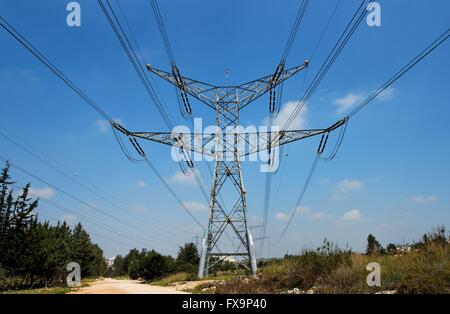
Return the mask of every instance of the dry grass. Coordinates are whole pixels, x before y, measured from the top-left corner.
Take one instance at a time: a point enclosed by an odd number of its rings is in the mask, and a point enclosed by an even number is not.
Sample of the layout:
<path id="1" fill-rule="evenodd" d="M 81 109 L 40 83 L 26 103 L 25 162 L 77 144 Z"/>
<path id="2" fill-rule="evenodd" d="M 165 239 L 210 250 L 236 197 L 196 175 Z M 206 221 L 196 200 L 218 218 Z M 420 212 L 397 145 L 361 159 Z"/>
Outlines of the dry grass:
<path id="1" fill-rule="evenodd" d="M 272 262 L 260 269 L 258 278 L 242 278 L 229 281 L 219 285 L 214 289 L 215 293 L 279 293 L 295 288 L 305 291 L 314 287 L 315 293 L 374 293 L 379 291 L 394 290 L 398 293 L 450 293 L 450 245 L 437 244 L 433 243 L 422 248 L 414 250 L 402 255 L 365 255 L 352 253 L 335 248 L 323 251 L 318 250 L 305 252 L 301 255 L 295 256 Z M 366 267 L 369 262 L 378 262 L 381 267 L 381 287 L 367 287 L 366 278 L 368 274 Z"/>

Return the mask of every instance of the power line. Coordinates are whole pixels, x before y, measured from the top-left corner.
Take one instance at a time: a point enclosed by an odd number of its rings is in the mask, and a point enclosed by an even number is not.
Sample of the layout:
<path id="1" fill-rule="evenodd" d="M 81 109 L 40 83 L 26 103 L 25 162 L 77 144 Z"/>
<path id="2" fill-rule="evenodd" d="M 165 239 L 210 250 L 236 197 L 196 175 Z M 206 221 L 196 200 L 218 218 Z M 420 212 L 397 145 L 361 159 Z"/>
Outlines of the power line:
<path id="1" fill-rule="evenodd" d="M 180 205 L 186 212 L 196 223 L 203 231 L 205 229 L 204 228 L 200 222 L 198 220 L 185 205 L 162 176 L 161 175 L 158 171 L 156 167 L 153 165 L 149 159 L 145 157 L 144 159 L 146 163 L 152 170 L 157 176 L 167 189 L 177 201 Z"/>
<path id="2" fill-rule="evenodd" d="M 0 131 L 0 135 L 12 143 L 28 153 L 55 171 L 71 181 L 78 185 L 92 194 L 106 202 L 115 207 L 127 215 L 134 218 L 140 222 L 144 221 L 144 222 L 157 229 L 168 234 L 171 238 L 175 240 L 179 240 L 179 236 L 176 235 L 171 232 L 151 223 L 142 217 L 139 217 L 131 213 L 125 209 L 111 201 L 107 198 L 99 194 L 99 193 L 88 187 L 71 176 L 62 171 L 29 149 L 19 143 L 10 137 Z"/>
<path id="3" fill-rule="evenodd" d="M 175 60 L 171 46 L 167 34 L 159 8 L 159 6 L 156 0 L 149 0 L 150 3 L 152 7 L 153 13 L 154 13 L 158 28 L 167 54 L 169 58 L 170 62 L 172 66 L 175 66 Z"/>
<path id="4" fill-rule="evenodd" d="M 301 202 L 317 165 L 318 161 L 330 161 L 335 157 L 344 137 L 348 121 L 352 117 L 362 109 L 369 103 L 411 69 L 442 44 L 450 37 L 450 29 L 448 29 L 424 49 L 402 68 L 376 90 L 356 107 L 346 116 L 339 121 L 343 121 L 340 125 L 341 130 L 335 146 L 329 156 L 322 158 L 320 157 L 325 147 L 328 137 L 329 132 L 326 133 L 326 138 L 322 137 L 317 154 L 296 204 L 296 206 L 292 211 L 290 217 L 279 238 L 274 245 L 278 244 L 285 234 L 294 217 Z"/>
<path id="5" fill-rule="evenodd" d="M 8 32 L 12 36 L 23 46 L 30 52 L 49 69 L 56 75 L 68 86 L 92 107 L 96 111 L 104 118 L 109 121 L 113 121 L 113 119 L 99 106 L 90 98 L 83 92 L 77 86 L 54 65 L 38 50 L 28 41 L 15 29 L 2 17 L 0 17 L 0 26 Z"/>
<path id="6" fill-rule="evenodd" d="M 154 95 L 154 102 L 158 108 L 161 108 L 160 112 L 163 118 L 166 122 L 166 124 L 169 129 L 173 129 L 173 125 L 171 122 L 155 92 L 147 76 L 139 65 L 139 60 L 132 46 L 111 5 L 110 4 L 109 0 L 106 0 L 108 7 L 112 14 L 112 18 L 111 16 L 101 0 L 98 1 L 114 32 L 121 43 L 121 44 L 142 82 L 147 88 L 148 91 L 152 91 L 149 94 L 153 97 Z M 121 7 L 119 5 L 119 10 L 120 10 L 130 33 L 139 51 L 139 46 L 130 27 Z M 196 181 L 203 195 L 207 195 L 204 186 L 195 173 Z M 156 2 L 155 7 L 156 12 L 155 14 L 159 16 L 158 23 L 162 23 L 162 19 L 160 16 L 159 9 Z M 121 148 L 128 159 L 133 161 L 133 160 L 121 144 Z M 167 39 L 167 44 L 169 43 L 165 31 L 164 24 L 160 27 L 164 32 L 163 37 Z M 118 28 L 114 25 L 117 24 Z M 193 165 L 189 167 L 193 168 Z"/>
<path id="7" fill-rule="evenodd" d="M 70 197 L 83 205 L 92 209 L 115 221 L 132 228 L 134 230 L 138 231 L 143 234 L 164 242 L 175 243 L 167 240 L 167 238 L 161 237 L 157 234 L 153 232 L 148 231 L 141 229 L 136 226 L 116 217 L 101 209 L 87 202 L 82 200 L 76 196 L 62 189 L 42 178 L 36 175 L 13 162 L 9 161 L 10 165 L 16 169 L 29 176 L 47 185 L 66 196 Z M 5 157 L 0 156 L 0 160 L 3 160 L 4 162 L 8 162 L 8 159 L 4 158 Z"/>
<path id="8" fill-rule="evenodd" d="M 319 46 L 331 23 L 336 13 L 338 8 L 340 5 L 342 0 L 338 0 L 338 1 L 331 14 L 317 42 L 313 50 L 309 59 L 310 63 L 313 58 Z"/>
<path id="9" fill-rule="evenodd" d="M 309 1 L 310 0 L 302 0 L 299 9 L 294 23 L 292 29 L 285 47 L 281 58 L 281 59 L 283 63 L 286 59 L 291 49 L 293 43 L 298 32 L 300 26 L 303 20 Z"/>
<path id="10" fill-rule="evenodd" d="M 347 117 L 350 118 L 358 112 L 363 108 L 370 102 L 384 91 L 394 83 L 401 77 L 405 74 L 418 63 L 448 39 L 450 35 L 450 29 L 447 29 L 446 31 L 430 44 L 408 63 L 402 68 L 397 72 L 387 81 L 363 101 L 348 114 Z"/>
<path id="11" fill-rule="evenodd" d="M 139 64 L 137 56 L 126 34 L 111 5 L 110 4 L 109 0 L 105 0 L 111 13 L 111 15 L 101 0 L 97 0 L 103 12 L 121 45 L 129 59 L 134 69 L 147 92 L 162 118 L 168 129 L 172 129 L 173 125 L 170 120 L 170 118 L 156 94 L 142 66 Z"/>
<path id="12" fill-rule="evenodd" d="M 67 213 L 75 215 L 79 217 L 85 221 L 97 226 L 98 227 L 113 233 L 144 246 L 148 246 L 149 243 L 146 243 L 147 240 L 143 240 L 127 232 L 123 231 L 119 229 L 105 224 L 99 221 L 92 218 L 86 216 L 75 210 L 66 207 L 54 201 L 47 199 L 41 198 L 36 194 L 30 191 L 29 190 L 29 195 L 33 196 L 39 199 L 40 202 L 43 202 L 51 206 Z M 12 187 L 21 188 L 14 184 Z"/>
<path id="13" fill-rule="evenodd" d="M 366 14 L 366 10 L 367 6 L 366 2 L 370 3 L 374 0 L 363 0 L 346 27 L 331 51 L 330 52 L 308 87 L 304 94 L 283 126 L 281 130 L 287 130 L 293 122 L 299 113 L 308 101 L 335 61 L 354 33 Z"/>
<path id="14" fill-rule="evenodd" d="M 132 247 L 133 245 L 128 244 L 130 243 L 126 243 L 116 240 L 113 239 L 103 235 L 89 231 L 89 235 L 94 235 L 108 240 L 114 243 L 115 244 L 121 244 L 126 247 Z M 58 219 L 42 213 L 38 213 L 38 216 L 41 216 L 49 220 L 52 220 L 58 223 L 60 223 L 59 219 Z"/>
<path id="15" fill-rule="evenodd" d="M 292 221 L 294 217 L 297 212 L 304 195 L 308 187 L 313 174 L 315 170 L 320 157 L 320 155 L 316 153 L 316 156 L 311 167 L 298 199 L 295 206 L 292 210 L 290 214 L 289 218 L 279 237 L 274 243 L 274 245 L 277 245 L 281 240 L 284 236 Z"/>
<path id="16" fill-rule="evenodd" d="M 92 100 L 83 92 L 68 78 L 60 71 L 38 50 L 30 43 L 5 20 L 0 16 L 0 26 L 1 26 L 39 60 L 73 90 L 94 109 L 106 119 L 110 122 L 111 126 L 115 124 L 112 118 L 104 111 Z M 116 139 L 118 140 L 120 148 L 126 153 L 126 148 L 122 144 L 119 138 L 115 132 Z M 132 157 L 127 155 L 127 159 Z M 101 4 L 103 9 L 105 7 Z M 178 197 L 175 198 L 179 199 Z"/>

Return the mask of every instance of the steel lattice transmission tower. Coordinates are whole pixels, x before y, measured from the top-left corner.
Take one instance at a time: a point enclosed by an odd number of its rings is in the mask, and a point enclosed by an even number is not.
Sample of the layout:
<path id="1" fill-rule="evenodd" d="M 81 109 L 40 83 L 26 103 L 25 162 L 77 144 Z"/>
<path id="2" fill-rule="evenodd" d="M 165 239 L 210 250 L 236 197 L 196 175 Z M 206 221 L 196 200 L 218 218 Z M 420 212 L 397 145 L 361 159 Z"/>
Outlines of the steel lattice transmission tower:
<path id="1" fill-rule="evenodd" d="M 217 263 L 226 258 L 231 256 L 237 259 L 254 274 L 256 273 L 256 260 L 251 232 L 248 223 L 246 194 L 241 165 L 241 157 L 265 150 L 269 151 L 275 147 L 316 135 L 328 133 L 331 129 L 298 130 L 239 133 L 239 115 L 241 110 L 264 94 L 270 92 L 269 108 L 273 108 L 275 100 L 275 88 L 280 84 L 294 75 L 307 68 L 309 62 L 305 60 L 304 64 L 288 69 L 284 69 L 284 64 L 279 65 L 275 73 L 240 85 L 232 86 L 216 86 L 182 76 L 176 66 L 172 66 L 172 73 L 156 69 L 147 64 L 148 71 L 175 85 L 179 91 L 182 102 L 186 111 L 191 111 L 188 95 L 192 96 L 210 108 L 215 111 L 216 125 L 216 132 L 209 134 L 165 132 L 131 132 L 115 122 L 114 127 L 131 139 L 133 145 L 137 144 L 136 138 L 144 139 L 177 147 L 184 152 L 196 152 L 214 158 L 214 170 L 209 203 L 209 218 L 202 244 L 202 249 L 198 276 L 203 277 Z M 225 232 L 231 229 L 238 241 L 238 245 L 231 250 L 223 251 L 219 248 L 219 243 Z M 224 190 L 224 185 L 229 185 L 235 197 L 226 197 L 234 202 L 231 208 L 227 208 L 218 196 L 220 191 Z M 244 151 L 239 150 L 242 142 L 248 143 L 248 149 Z M 218 141 L 221 141 L 221 150 L 214 150 Z M 260 140 L 253 143 L 248 139 L 253 136 Z M 186 156 L 188 164 L 192 166 L 192 161 Z M 231 132 L 226 129 L 236 130 Z"/>

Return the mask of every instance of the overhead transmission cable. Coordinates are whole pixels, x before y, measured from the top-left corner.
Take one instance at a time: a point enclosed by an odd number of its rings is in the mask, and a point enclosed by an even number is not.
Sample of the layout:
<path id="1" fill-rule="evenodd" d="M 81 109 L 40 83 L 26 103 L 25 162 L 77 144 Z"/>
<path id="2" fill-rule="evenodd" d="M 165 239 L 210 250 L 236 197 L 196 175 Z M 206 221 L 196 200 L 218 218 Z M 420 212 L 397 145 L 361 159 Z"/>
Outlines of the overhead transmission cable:
<path id="1" fill-rule="evenodd" d="M 309 2 L 309 0 L 301 0 L 301 3 L 294 23 L 292 28 L 287 42 L 282 55 L 281 60 L 284 62 L 287 58 L 292 47 L 292 45 L 295 39 L 298 32 L 300 26 L 302 22 Z"/>
<path id="2" fill-rule="evenodd" d="M 155 99 L 154 103 L 159 104 L 157 108 L 163 108 L 161 109 L 164 113 L 165 111 L 145 72 L 141 66 L 139 66 L 139 59 L 135 52 L 133 47 L 125 31 L 115 13 L 113 8 L 108 0 L 106 0 L 109 12 L 101 0 L 98 0 L 103 12 L 108 20 L 114 32 L 121 43 L 122 46 L 139 76 L 145 80 L 141 79 L 144 85 L 148 87 Z M 140 52 L 139 47 L 129 24 L 120 6 L 118 7 L 123 17 L 134 42 Z M 119 135 L 115 132 L 116 137 L 122 150 L 129 160 L 136 162 L 140 160 L 131 157 L 126 151 L 123 144 L 119 139 Z M 170 54 L 169 58 L 174 62 L 173 54 L 165 32 L 164 24 L 160 27 L 163 31 L 162 37 L 165 38 L 164 42 L 168 45 Z M 205 196 L 205 189 L 197 173 L 193 173 L 196 177 L 196 181 L 203 195 Z M 169 116 L 165 114 L 167 118 L 163 117 L 166 122 L 166 125 L 169 130 L 174 128 Z M 162 23 L 162 19 L 156 2 L 156 11 L 155 15 L 157 15 L 158 24 Z M 193 168 L 193 164 L 189 167 Z"/>
<path id="3" fill-rule="evenodd" d="M 284 68 L 284 65 L 291 49 L 304 17 L 309 1 L 310 0 L 301 0 L 299 8 L 287 42 L 283 51 L 280 62 L 272 79 L 272 84 L 276 85 L 278 79 Z M 263 211 L 263 220 L 260 241 L 260 256 L 261 256 L 265 242 L 267 229 L 271 190 L 273 174 L 275 173 L 269 171 L 266 173 L 265 184 L 265 189 Z M 283 83 L 278 86 L 278 98 L 276 95 L 276 86 L 270 90 L 269 100 L 270 98 L 269 105 L 270 116 L 269 123 L 269 129 L 271 128 L 274 117 L 278 114 L 282 99 L 282 93 Z M 276 153 L 272 149 L 268 148 L 269 162 L 274 160 L 271 155 Z"/>
<path id="4" fill-rule="evenodd" d="M 0 17 L 0 26 L 4 29 L 39 60 L 49 69 L 56 75 L 67 85 L 76 93 L 87 103 L 105 119 L 109 121 L 113 121 L 113 119 L 101 108 L 79 88 L 54 65 L 38 50 L 29 42 L 16 30 L 2 17 Z"/>
<path id="5" fill-rule="evenodd" d="M 349 22 L 333 48 L 330 52 L 303 95 L 282 128 L 283 131 L 287 130 L 294 121 L 299 113 L 308 101 L 327 73 L 350 39 L 365 16 L 367 11 L 366 10 L 367 6 L 366 2 L 370 3 L 374 0 L 363 0 Z"/>
<path id="6" fill-rule="evenodd" d="M 111 201 L 108 198 L 101 195 L 81 182 L 74 178 L 70 175 L 59 169 L 52 164 L 48 161 L 43 158 L 7 135 L 0 131 L 0 136 L 1 136 L 9 141 L 46 165 L 58 173 L 71 181 L 89 192 L 99 198 L 118 209 L 122 212 L 131 217 L 132 217 L 142 223 L 143 222 L 165 233 L 170 237 L 175 240 L 179 240 L 179 236 L 168 230 L 164 229 L 159 226 L 152 223 L 143 218 L 133 214 L 122 207 Z"/>
<path id="7" fill-rule="evenodd" d="M 75 215 L 79 217 L 85 221 L 97 226 L 103 229 L 113 233 L 144 246 L 149 246 L 150 242 L 145 242 L 149 239 L 142 239 L 122 230 L 106 224 L 97 220 L 82 214 L 78 211 L 71 209 L 67 208 L 67 207 L 49 199 L 41 198 L 35 193 L 31 191 L 27 193 L 40 201 L 45 203 L 53 207 L 63 211 L 69 214 Z M 13 187 L 20 189 L 20 187 L 13 183 Z M 152 247 L 155 244 L 151 244 Z"/>
<path id="8" fill-rule="evenodd" d="M 163 237 L 153 232 L 149 231 L 139 228 L 133 224 L 118 218 L 92 204 L 88 202 L 84 201 L 78 197 L 62 189 L 39 176 L 33 173 L 18 165 L 17 163 L 9 161 L 9 163 L 12 167 L 29 176 L 47 185 L 62 194 L 97 212 L 117 222 L 132 228 L 132 230 L 135 230 L 145 235 L 153 238 L 160 241 L 171 243 L 177 245 L 177 243 L 169 241 L 166 237 Z M 1 156 L 0 156 L 0 160 L 7 162 L 9 160 Z"/>
<path id="9" fill-rule="evenodd" d="M 297 211 L 297 209 L 301 202 L 318 162 L 322 159 L 324 161 L 330 161 L 335 157 L 343 139 L 349 119 L 357 113 L 400 78 L 404 75 L 422 60 L 447 40 L 450 36 L 450 29 L 447 29 L 431 43 L 389 79 L 370 95 L 357 106 L 347 115 L 341 120 L 342 122 L 340 126 L 341 130 L 335 146 L 329 156 L 322 158 L 320 157 L 326 144 L 329 132 L 327 132 L 326 138 L 322 137 L 321 143 L 319 146 L 318 152 L 303 188 L 298 199 L 296 206 L 293 210 L 288 221 L 275 244 L 279 243 L 285 234 Z"/>
<path id="10" fill-rule="evenodd" d="M 111 126 L 115 124 L 114 120 L 102 109 L 91 99 L 83 92 L 69 79 L 57 68 L 38 50 L 29 42 L 2 17 L 0 17 L 0 26 L 3 28 L 31 53 L 48 68 L 56 75 L 67 85 L 73 90 L 95 110 L 107 120 L 110 122 Z M 119 144 L 122 150 L 125 148 L 120 144 Z"/>
<path id="11" fill-rule="evenodd" d="M 126 247 L 131 247 L 134 246 L 129 244 L 131 243 L 125 243 L 121 241 L 115 240 L 109 237 L 96 233 L 89 231 L 89 234 L 92 235 L 103 238 L 112 242 L 115 244 L 120 244 Z M 46 218 L 48 222 L 52 221 L 57 222 L 59 225 L 60 223 L 59 219 L 50 216 L 42 213 L 38 213 L 38 217 L 39 216 Z"/>
<path id="12" fill-rule="evenodd" d="M 173 129 L 173 124 L 171 123 L 169 114 L 166 111 L 156 94 L 154 89 L 149 80 L 143 67 L 140 65 L 139 60 L 133 47 L 128 39 L 125 32 L 112 7 L 110 4 L 109 0 L 106 0 L 108 8 L 104 5 L 103 0 L 97 0 L 103 12 L 121 45 L 128 57 L 134 69 L 151 99 L 153 103 L 157 109 L 168 129 Z"/>

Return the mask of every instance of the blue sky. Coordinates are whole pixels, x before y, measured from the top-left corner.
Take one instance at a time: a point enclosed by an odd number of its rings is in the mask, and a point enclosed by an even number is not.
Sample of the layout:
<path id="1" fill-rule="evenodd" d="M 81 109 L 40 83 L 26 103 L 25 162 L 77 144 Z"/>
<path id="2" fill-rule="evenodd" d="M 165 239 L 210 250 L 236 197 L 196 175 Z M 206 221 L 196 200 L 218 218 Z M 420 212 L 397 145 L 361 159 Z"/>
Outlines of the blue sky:
<path id="1" fill-rule="evenodd" d="M 264 254 L 280 255 L 316 245 L 326 238 L 362 251 L 368 234 L 373 233 L 382 243 L 411 241 L 438 224 L 450 225 L 449 205 L 450 169 L 449 92 L 450 46 L 446 42 L 399 81 L 381 98 L 374 101 L 351 120 L 340 152 L 332 162 L 319 165 L 299 211 L 283 241 L 274 247 L 266 246 Z M 129 163 L 121 153 L 110 131 L 98 115 L 5 32 L 0 31 L 0 85 L 1 127 L 6 128 L 32 145 L 60 162 L 78 179 L 84 178 L 123 203 L 121 207 L 143 220 L 134 219 L 51 169 L 0 136 L 0 154 L 62 189 L 113 215 L 126 224 L 111 220 L 42 183 L 14 169 L 13 174 L 20 185 L 30 181 L 36 193 L 144 240 L 147 247 L 153 247 L 165 253 L 175 254 L 178 243 L 192 240 L 200 231 L 146 166 Z M 0 13 L 7 20 L 113 117 L 119 119 L 131 130 L 166 131 L 162 120 L 138 79 L 96 1 L 81 1 L 82 26 L 71 28 L 66 25 L 66 1 L 19 0 L 14 2 L 1 0 Z M 181 1 L 160 1 L 160 7 L 178 66 L 184 75 L 215 84 L 224 84 L 224 70 L 230 69 L 230 83 L 235 84 L 272 73 L 278 63 L 298 8 L 298 1 L 199 1 Z M 382 12 L 382 26 L 372 28 L 362 23 L 297 120 L 298 127 L 319 128 L 328 126 L 380 85 L 434 39 L 448 28 L 449 1 L 380 1 Z M 318 138 L 292 144 L 284 149 L 286 166 L 273 177 L 271 209 L 269 215 L 268 235 L 275 240 L 286 222 L 286 216 L 293 208 L 314 157 Z M 144 0 L 127 1 L 119 0 L 146 60 L 156 67 L 168 70 L 169 65 L 149 3 Z M 202 223 L 206 226 L 207 215 L 201 193 L 192 181 L 179 175 L 179 166 L 170 159 L 170 148 L 153 143 L 142 143 L 152 161 Z M 312 0 L 287 61 L 288 66 L 297 65 L 308 59 L 337 1 Z M 356 0 L 342 2 L 311 63 L 306 83 L 310 81 L 359 4 Z M 260 223 L 263 211 L 265 174 L 259 172 L 259 163 L 244 163 L 244 179 L 248 193 L 248 213 L 251 225 Z M 125 253 L 132 247 L 143 247 L 117 234 L 86 223 L 86 227 L 108 256 Z M 267 97 L 263 97 L 241 112 L 241 125 L 260 125 L 268 115 Z M 188 124 L 180 117 L 173 88 L 156 77 L 154 83 L 158 88 L 175 124 Z M 282 116 L 298 98 L 304 74 L 300 74 L 284 85 Z M 78 219 L 42 202 L 39 211 L 44 215 L 73 222 Z M 213 123 L 213 114 L 199 102 L 193 101 L 194 116 L 206 116 L 204 124 Z M 142 229 L 171 236 L 170 242 L 152 238 L 140 233 Z M 198 165 L 204 184 L 209 187 L 211 181 L 204 163 Z"/>

